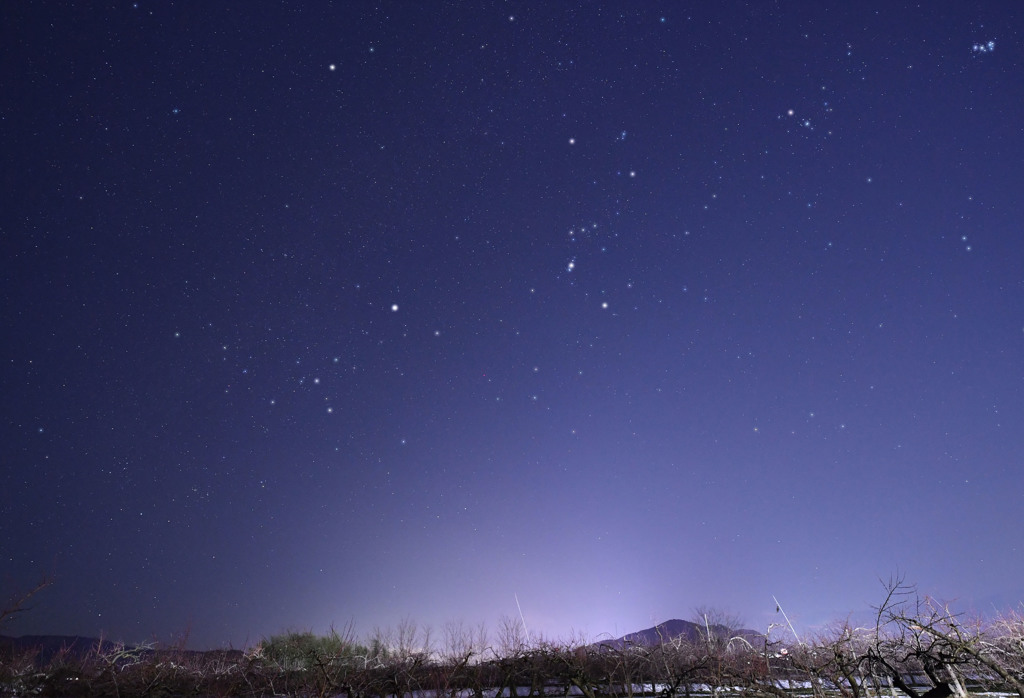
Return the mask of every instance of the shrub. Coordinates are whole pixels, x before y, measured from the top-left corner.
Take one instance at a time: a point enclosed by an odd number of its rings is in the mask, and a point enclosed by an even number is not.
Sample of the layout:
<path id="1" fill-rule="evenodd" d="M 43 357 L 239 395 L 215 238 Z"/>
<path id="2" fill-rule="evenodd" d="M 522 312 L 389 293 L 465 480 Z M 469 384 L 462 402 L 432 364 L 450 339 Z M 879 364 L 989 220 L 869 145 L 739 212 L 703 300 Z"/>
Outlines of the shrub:
<path id="1" fill-rule="evenodd" d="M 319 636 L 309 631 L 303 632 L 292 632 L 274 636 L 262 643 L 262 657 L 267 661 L 275 663 L 284 670 L 307 670 L 312 668 L 349 663 L 357 654 L 365 654 L 366 650 L 332 629 L 328 635 Z"/>

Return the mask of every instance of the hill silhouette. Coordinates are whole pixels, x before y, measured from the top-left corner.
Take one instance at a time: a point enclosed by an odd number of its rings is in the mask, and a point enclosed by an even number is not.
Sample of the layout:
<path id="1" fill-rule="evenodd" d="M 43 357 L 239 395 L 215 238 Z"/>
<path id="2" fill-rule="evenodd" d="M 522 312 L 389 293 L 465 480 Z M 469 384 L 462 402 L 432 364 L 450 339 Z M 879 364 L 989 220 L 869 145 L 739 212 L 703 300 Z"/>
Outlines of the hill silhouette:
<path id="1" fill-rule="evenodd" d="M 712 638 L 726 640 L 735 637 L 742 637 L 749 642 L 762 638 L 762 634 L 754 630 L 741 628 L 737 629 L 715 624 L 707 626 L 689 621 L 677 619 L 672 619 L 649 628 L 628 634 L 614 640 L 600 643 L 600 644 L 617 648 L 622 648 L 633 645 L 654 646 L 682 638 L 687 641 L 692 642 L 703 641 L 710 631 Z"/>

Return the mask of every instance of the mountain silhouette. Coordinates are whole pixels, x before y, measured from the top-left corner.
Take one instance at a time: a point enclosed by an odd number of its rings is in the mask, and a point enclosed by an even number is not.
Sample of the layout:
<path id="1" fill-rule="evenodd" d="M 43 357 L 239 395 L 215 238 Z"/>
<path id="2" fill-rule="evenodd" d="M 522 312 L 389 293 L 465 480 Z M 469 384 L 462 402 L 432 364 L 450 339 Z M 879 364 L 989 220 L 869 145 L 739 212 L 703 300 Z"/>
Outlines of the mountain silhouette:
<path id="1" fill-rule="evenodd" d="M 96 650 L 106 651 L 113 647 L 114 643 L 97 638 L 74 636 L 36 635 L 25 635 L 20 637 L 0 636 L 0 657 L 22 656 L 28 654 L 34 655 L 35 662 L 40 665 L 48 664 L 54 657 L 62 654 L 70 658 L 79 659 Z"/>
<path id="2" fill-rule="evenodd" d="M 742 628 L 737 629 L 715 624 L 707 626 L 684 620 L 672 619 L 649 628 L 631 633 L 617 639 L 599 643 L 603 645 L 619 649 L 629 646 L 654 646 L 680 639 L 690 642 L 703 642 L 710 631 L 712 639 L 726 641 L 735 637 L 741 637 L 750 642 L 764 637 L 756 631 Z"/>

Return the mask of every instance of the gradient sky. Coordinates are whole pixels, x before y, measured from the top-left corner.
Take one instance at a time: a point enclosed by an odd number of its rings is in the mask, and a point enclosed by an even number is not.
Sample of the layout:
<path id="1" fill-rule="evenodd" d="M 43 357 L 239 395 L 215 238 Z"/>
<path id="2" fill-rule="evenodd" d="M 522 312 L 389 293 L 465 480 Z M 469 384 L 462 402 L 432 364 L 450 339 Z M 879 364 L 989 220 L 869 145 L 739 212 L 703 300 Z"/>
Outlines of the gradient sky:
<path id="1" fill-rule="evenodd" d="M 2 439 L 0 560 L 4 593 L 27 587 L 44 572 L 57 578 L 28 614 L 1 631 L 163 639 L 188 631 L 194 647 L 249 644 L 272 632 L 353 624 L 361 635 L 407 618 L 437 630 L 447 621 L 495 623 L 521 606 L 529 631 L 550 636 L 624 634 L 711 605 L 740 614 L 756 630 L 776 620 L 774 594 L 801 632 L 869 607 L 893 572 L 964 609 L 991 612 L 1024 601 L 1024 6 L 1017 2 L 620 2 L 25 2 L 0 9 L 0 238 L 2 266 Z"/>

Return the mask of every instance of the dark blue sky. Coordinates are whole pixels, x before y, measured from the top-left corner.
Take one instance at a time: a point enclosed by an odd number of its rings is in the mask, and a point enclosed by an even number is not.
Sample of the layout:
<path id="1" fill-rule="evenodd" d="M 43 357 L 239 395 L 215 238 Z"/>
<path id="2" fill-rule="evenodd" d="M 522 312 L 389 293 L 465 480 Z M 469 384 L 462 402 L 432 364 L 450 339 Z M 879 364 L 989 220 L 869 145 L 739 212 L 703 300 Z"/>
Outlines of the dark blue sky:
<path id="1" fill-rule="evenodd" d="M 133 641 L 190 631 L 194 646 L 239 645 L 288 628 L 323 630 L 352 621 L 362 634 L 409 617 L 424 625 L 487 621 L 522 611 L 532 633 L 620 635 L 711 605 L 737 612 L 755 629 L 775 620 L 774 594 L 802 631 L 867 608 L 894 571 L 963 609 L 987 612 L 1020 603 L 1024 573 L 1024 73 L 1020 3 L 767 2 L 731 3 L 10 2 L 0 11 L 3 468 L 0 472 L 2 582 L 10 592 L 51 571 L 57 581 L 7 633 L 101 634 Z"/>

